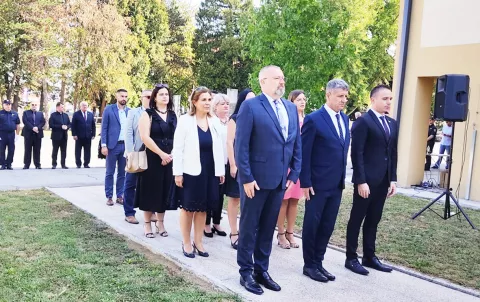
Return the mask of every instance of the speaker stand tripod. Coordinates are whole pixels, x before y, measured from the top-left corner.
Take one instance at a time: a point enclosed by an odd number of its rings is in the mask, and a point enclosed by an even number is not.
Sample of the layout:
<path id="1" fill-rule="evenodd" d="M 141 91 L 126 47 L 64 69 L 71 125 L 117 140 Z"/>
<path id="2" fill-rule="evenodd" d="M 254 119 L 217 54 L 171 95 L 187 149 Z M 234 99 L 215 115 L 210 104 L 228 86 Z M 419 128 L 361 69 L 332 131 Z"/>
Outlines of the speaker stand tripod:
<path id="1" fill-rule="evenodd" d="M 412 220 L 416 218 L 428 209 L 432 211 L 440 217 L 445 220 L 450 218 L 459 214 L 459 212 L 452 214 L 451 209 L 451 200 L 453 201 L 460 212 L 465 218 L 473 229 L 476 229 L 475 225 L 471 221 L 452 193 L 452 189 L 450 186 L 452 166 L 453 148 L 454 142 L 455 122 L 453 122 L 452 127 L 452 134 L 450 154 L 447 158 L 447 164 L 449 168 L 445 190 L 438 197 L 434 199 L 426 206 L 417 213 L 412 216 Z M 437 202 L 445 195 L 444 211 L 443 216 L 439 214 L 432 209 L 430 207 Z"/>

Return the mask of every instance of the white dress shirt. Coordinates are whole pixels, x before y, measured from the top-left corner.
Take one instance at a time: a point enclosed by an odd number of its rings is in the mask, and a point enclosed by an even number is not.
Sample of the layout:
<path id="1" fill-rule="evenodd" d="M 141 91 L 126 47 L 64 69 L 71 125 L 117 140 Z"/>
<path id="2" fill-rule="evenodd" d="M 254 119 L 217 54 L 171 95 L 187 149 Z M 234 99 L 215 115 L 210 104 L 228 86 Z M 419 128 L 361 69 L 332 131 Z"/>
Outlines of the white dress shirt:
<path id="1" fill-rule="evenodd" d="M 341 126 L 343 135 L 343 139 L 345 140 L 346 130 L 345 122 L 340 112 L 336 112 L 332 109 L 326 104 L 324 106 L 327 112 L 331 118 L 333 124 L 336 130 L 339 137 L 340 137 L 340 133 L 337 120 L 336 115 L 339 114 L 340 126 Z"/>
<path id="2" fill-rule="evenodd" d="M 282 116 L 280 117 L 276 116 L 280 119 L 281 117 L 285 123 L 285 125 L 286 129 L 282 129 L 282 130 L 285 140 L 288 136 L 288 132 L 289 120 L 287 111 L 285 107 L 281 98 L 279 98 L 277 104 L 278 102 L 278 114 Z M 275 105 L 274 100 L 273 98 L 268 95 L 264 93 L 264 94 L 269 102 L 275 114 L 277 115 L 277 105 Z"/>
<path id="3" fill-rule="evenodd" d="M 390 134 L 391 132 L 391 130 L 389 125 L 387 124 L 389 123 L 387 119 L 386 119 L 384 114 L 380 114 L 380 113 L 371 108 L 370 110 L 376 115 L 379 121 L 383 128 L 383 123 L 381 117 L 384 117 L 385 121 L 386 126 L 387 125 L 389 132 Z"/>

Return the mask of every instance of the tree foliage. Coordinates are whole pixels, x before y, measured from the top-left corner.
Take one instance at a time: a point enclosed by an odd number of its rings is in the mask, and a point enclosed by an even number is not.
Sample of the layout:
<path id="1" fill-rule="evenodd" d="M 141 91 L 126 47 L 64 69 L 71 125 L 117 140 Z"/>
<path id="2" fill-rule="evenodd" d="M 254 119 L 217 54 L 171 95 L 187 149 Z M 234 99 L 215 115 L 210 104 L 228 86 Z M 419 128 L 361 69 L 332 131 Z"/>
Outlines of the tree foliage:
<path id="1" fill-rule="evenodd" d="M 350 96 L 356 106 L 363 106 L 368 100 L 369 89 L 381 82 L 388 82 L 393 74 L 394 58 L 386 51 L 395 42 L 396 32 L 396 19 L 398 15 L 398 0 L 278 0 L 276 1 L 264 1 L 263 5 L 247 14 L 242 21 L 242 33 L 249 58 L 254 61 L 253 75 L 256 75 L 262 66 L 273 64 L 281 67 L 287 78 L 287 90 L 304 89 L 309 97 L 308 110 L 319 108 L 324 102 L 325 96 L 324 87 L 331 78 L 340 77 L 346 80 L 351 86 Z M 252 75 L 250 84 L 258 89 L 258 80 Z"/>
<path id="2" fill-rule="evenodd" d="M 248 77 L 251 70 L 251 65 L 250 60 L 246 59 L 242 54 L 243 50 L 243 41 L 240 35 L 240 19 L 243 14 L 252 9 L 252 1 L 232 0 L 205 0 L 201 5 L 196 17 L 197 29 L 195 33 L 194 46 L 196 58 L 196 62 L 194 66 L 194 70 L 198 84 L 217 90 L 225 92 L 227 88 L 234 88 L 241 89 L 248 86 Z"/>

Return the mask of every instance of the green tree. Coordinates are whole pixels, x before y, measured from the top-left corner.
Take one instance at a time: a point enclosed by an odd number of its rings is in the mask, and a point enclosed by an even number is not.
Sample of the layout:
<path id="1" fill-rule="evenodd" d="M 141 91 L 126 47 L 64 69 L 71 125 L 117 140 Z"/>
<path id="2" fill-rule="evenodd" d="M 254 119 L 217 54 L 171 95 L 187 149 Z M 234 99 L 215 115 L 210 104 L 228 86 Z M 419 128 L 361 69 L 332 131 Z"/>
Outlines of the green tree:
<path id="1" fill-rule="evenodd" d="M 196 61 L 194 68 L 195 76 L 198 84 L 206 86 L 212 89 L 226 92 L 226 88 L 234 88 L 241 89 L 248 86 L 248 76 L 251 71 L 251 65 L 250 60 L 246 59 L 242 54 L 243 50 L 243 42 L 240 36 L 240 19 L 243 14 L 251 10 L 252 6 L 252 0 L 243 1 L 239 0 L 205 0 L 202 4 L 196 16 L 197 27 L 194 40 L 194 46 Z"/>
<path id="2" fill-rule="evenodd" d="M 296 89 L 304 89 L 309 97 L 308 110 L 319 108 L 324 102 L 325 98 L 324 87 L 329 80 L 336 77 L 342 77 L 351 85 L 350 98 L 356 107 L 368 101 L 368 90 L 374 86 L 391 78 L 393 74 L 393 58 L 386 50 L 394 43 L 396 32 L 396 22 L 392 22 L 398 15 L 398 0 L 278 0 L 276 1 L 265 1 L 263 5 L 245 16 L 242 22 L 242 30 L 248 55 L 255 64 L 250 82 L 253 87 L 258 87 L 258 81 L 255 76 L 262 66 L 273 64 L 281 67 L 287 78 L 287 92 Z"/>

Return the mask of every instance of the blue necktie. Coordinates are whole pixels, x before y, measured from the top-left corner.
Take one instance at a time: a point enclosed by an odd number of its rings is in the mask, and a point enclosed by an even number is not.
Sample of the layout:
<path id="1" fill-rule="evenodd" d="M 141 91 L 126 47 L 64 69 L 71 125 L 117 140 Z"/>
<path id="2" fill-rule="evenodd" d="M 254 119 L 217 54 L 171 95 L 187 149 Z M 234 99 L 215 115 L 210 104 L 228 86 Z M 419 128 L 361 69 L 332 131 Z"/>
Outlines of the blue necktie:
<path id="1" fill-rule="evenodd" d="M 380 118 L 382 122 L 385 133 L 387 137 L 387 140 L 390 136 L 390 132 L 388 127 L 385 121 L 385 116 L 381 116 Z"/>
<path id="2" fill-rule="evenodd" d="M 339 135 L 342 142 L 343 144 L 345 141 L 345 140 L 342 128 L 340 122 L 340 116 L 338 113 L 334 116 L 336 116 L 337 122 L 337 123 L 339 130 L 340 135 Z"/>
<path id="3" fill-rule="evenodd" d="M 276 108 L 276 112 L 277 118 L 279 122 L 280 126 L 282 130 L 282 133 L 286 141 L 287 137 L 288 136 L 286 123 L 284 118 L 280 111 L 279 104 L 279 100 L 274 100 L 274 103 Z"/>

